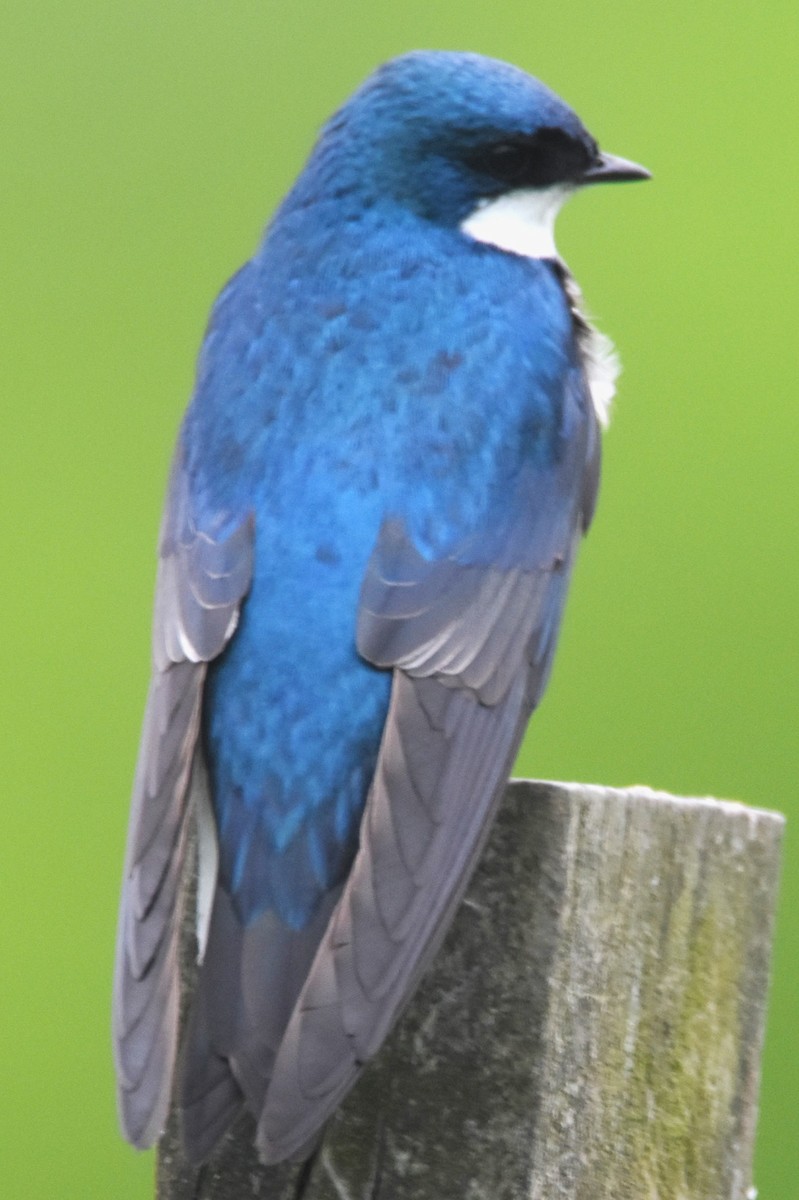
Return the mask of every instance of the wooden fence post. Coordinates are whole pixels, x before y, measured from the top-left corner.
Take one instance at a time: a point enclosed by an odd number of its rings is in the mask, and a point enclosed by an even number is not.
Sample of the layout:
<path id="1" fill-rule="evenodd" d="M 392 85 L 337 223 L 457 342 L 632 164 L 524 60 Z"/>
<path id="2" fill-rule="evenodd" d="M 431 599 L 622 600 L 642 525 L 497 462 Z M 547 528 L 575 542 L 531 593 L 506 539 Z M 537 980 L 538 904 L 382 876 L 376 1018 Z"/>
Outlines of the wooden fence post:
<path id="1" fill-rule="evenodd" d="M 183 1162 L 173 1118 L 159 1148 L 158 1200 L 545 1200 L 745 1200 L 749 1197 L 762 1040 L 783 817 L 712 799 L 688 800 L 650 791 L 517 781 L 511 783 L 488 846 L 444 947 L 398 1026 L 329 1127 L 323 1150 L 305 1179 L 296 1167 L 263 1168 L 252 1150 L 253 1123 L 244 1118 L 199 1173 Z"/>

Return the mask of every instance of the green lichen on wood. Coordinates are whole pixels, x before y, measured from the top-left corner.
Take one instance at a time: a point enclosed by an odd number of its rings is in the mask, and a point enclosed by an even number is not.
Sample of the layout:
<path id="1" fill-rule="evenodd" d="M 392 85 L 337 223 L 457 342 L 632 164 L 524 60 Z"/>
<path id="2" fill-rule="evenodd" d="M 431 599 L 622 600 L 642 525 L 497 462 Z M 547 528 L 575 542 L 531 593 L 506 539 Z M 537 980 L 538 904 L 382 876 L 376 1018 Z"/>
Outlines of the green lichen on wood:
<path id="1" fill-rule="evenodd" d="M 690 892 L 686 889 L 673 909 L 667 933 L 663 970 L 650 993 L 636 1041 L 630 1091 L 625 1105 L 629 1131 L 627 1169 L 632 1162 L 640 1174 L 642 1194 L 663 1197 L 715 1197 L 730 1132 L 739 1070 L 740 1021 L 738 1015 L 738 984 L 745 965 L 741 940 L 730 936 L 729 918 L 713 903 L 697 920 Z"/>
<path id="2" fill-rule="evenodd" d="M 764 876 L 773 902 L 780 822 L 765 813 L 761 829 L 752 810 L 705 801 L 680 802 L 648 793 L 618 793 L 588 788 L 572 811 L 566 841 L 569 866 L 558 937 L 563 950 L 551 980 L 540 1078 L 548 1084 L 534 1135 L 532 1197 L 627 1200 L 711 1200 L 746 1196 L 751 1162 L 769 925 Z"/>

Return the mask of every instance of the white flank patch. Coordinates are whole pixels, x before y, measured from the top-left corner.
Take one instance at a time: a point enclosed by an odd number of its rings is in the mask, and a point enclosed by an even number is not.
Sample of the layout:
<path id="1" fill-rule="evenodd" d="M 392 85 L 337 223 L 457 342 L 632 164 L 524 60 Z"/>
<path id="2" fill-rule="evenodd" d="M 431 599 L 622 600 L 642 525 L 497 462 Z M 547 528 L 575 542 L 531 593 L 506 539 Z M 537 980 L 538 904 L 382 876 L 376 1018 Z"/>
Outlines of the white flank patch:
<path id="1" fill-rule="evenodd" d="M 574 189 L 560 185 L 546 189 L 517 189 L 493 199 L 482 200 L 475 209 L 460 225 L 460 231 L 476 240 L 519 255 L 536 258 L 558 258 L 554 237 L 554 226 L 559 210 Z"/>
<path id="2" fill-rule="evenodd" d="M 599 423 L 605 428 L 609 425 L 611 407 L 616 389 L 616 382 L 621 370 L 621 364 L 615 346 L 609 338 L 589 323 L 589 335 L 583 350 L 585 369 L 592 402 Z"/>
<path id="3" fill-rule="evenodd" d="M 582 330 L 580 341 L 583 363 L 592 404 L 600 425 L 605 429 L 609 424 L 611 404 L 616 392 L 616 382 L 621 370 L 621 364 L 615 347 L 611 340 L 594 326 L 586 313 L 582 294 L 574 278 L 566 270 L 564 285 L 571 310 L 578 325 Z"/>
<path id="4" fill-rule="evenodd" d="M 206 947 L 218 872 L 218 849 L 215 822 L 210 800 L 209 784 L 206 768 L 198 755 L 193 765 L 192 796 L 196 806 L 198 850 L 198 874 L 196 904 L 196 931 L 198 951 L 197 962 L 202 963 Z"/>

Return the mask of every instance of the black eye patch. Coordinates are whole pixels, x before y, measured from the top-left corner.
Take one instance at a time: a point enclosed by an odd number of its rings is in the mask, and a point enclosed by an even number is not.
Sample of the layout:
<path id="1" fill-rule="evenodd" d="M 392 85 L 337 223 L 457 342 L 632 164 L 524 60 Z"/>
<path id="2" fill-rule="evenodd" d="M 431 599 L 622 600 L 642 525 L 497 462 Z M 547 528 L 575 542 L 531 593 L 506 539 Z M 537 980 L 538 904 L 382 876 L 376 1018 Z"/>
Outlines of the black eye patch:
<path id="1" fill-rule="evenodd" d="M 590 165 L 596 155 L 588 145 L 560 129 L 544 128 L 531 135 L 519 135 L 511 137 L 500 137 L 471 148 L 465 157 L 468 164 L 472 169 L 506 186 L 539 188 L 576 181 Z"/>

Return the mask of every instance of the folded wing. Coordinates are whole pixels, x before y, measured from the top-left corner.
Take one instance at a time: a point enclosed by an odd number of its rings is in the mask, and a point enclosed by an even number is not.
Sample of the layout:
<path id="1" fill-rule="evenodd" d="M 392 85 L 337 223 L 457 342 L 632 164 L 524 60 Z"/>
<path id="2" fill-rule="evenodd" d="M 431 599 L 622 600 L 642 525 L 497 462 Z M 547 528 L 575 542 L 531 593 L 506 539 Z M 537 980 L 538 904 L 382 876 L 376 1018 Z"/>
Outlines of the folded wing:
<path id="1" fill-rule="evenodd" d="M 250 519 L 237 520 L 220 513 L 211 532 L 198 529 L 192 516 L 186 472 L 179 448 L 172 472 L 160 542 L 153 641 L 153 667 L 134 786 L 118 929 L 113 1014 L 113 1030 L 120 1116 L 125 1136 L 138 1147 L 150 1146 L 160 1133 L 167 1111 L 177 1043 L 178 987 L 177 951 L 180 916 L 180 886 L 186 846 L 191 792 L 202 776 L 197 747 L 202 693 L 207 663 L 220 653 L 235 630 L 240 603 L 249 588 L 252 566 L 252 531 Z"/>

